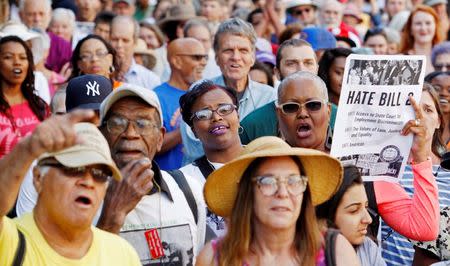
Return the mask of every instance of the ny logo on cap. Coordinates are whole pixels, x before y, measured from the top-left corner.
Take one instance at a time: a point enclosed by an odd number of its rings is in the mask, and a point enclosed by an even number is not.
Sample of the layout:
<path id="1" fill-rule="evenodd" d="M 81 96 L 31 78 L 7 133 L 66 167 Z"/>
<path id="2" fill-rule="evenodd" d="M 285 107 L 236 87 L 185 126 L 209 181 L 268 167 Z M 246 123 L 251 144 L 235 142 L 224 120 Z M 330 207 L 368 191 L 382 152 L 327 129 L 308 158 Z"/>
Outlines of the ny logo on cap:
<path id="1" fill-rule="evenodd" d="M 90 93 L 91 92 L 92 92 L 92 96 L 100 95 L 99 86 L 99 85 L 95 80 L 92 84 L 91 81 L 90 81 L 86 84 L 87 90 L 87 94 L 89 97 Z"/>

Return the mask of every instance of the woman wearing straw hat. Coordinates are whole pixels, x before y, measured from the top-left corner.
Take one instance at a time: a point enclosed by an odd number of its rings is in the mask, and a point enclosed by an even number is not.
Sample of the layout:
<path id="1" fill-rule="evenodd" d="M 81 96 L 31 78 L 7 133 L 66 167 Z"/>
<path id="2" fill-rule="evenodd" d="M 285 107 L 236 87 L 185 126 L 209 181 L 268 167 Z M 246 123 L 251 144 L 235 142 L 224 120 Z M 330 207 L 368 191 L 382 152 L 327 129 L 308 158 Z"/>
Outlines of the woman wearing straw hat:
<path id="1" fill-rule="evenodd" d="M 247 145 L 239 156 L 211 174 L 205 183 L 204 196 L 209 208 L 215 213 L 229 219 L 227 234 L 223 238 L 208 243 L 197 258 L 197 265 L 325 265 L 324 241 L 315 217 L 314 206 L 327 200 L 336 192 L 342 180 L 342 169 L 339 161 L 321 152 L 309 149 L 293 148 L 279 138 L 270 136 L 256 139 Z M 356 255 L 348 241 L 339 234 L 336 239 L 336 251 L 335 258 L 338 265 L 358 265 Z"/>

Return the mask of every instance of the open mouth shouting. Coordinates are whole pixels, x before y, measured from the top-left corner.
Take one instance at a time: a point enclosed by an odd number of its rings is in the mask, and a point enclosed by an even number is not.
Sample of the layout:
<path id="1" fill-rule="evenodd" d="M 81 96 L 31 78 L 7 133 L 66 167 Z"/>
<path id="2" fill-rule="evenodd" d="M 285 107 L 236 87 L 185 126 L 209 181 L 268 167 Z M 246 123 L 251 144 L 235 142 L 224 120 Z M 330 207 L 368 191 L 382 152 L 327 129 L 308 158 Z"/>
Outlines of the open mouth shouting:
<path id="1" fill-rule="evenodd" d="M 310 124 L 305 122 L 300 122 L 297 128 L 297 136 L 300 138 L 306 138 L 311 136 L 312 132 L 312 128 Z"/>

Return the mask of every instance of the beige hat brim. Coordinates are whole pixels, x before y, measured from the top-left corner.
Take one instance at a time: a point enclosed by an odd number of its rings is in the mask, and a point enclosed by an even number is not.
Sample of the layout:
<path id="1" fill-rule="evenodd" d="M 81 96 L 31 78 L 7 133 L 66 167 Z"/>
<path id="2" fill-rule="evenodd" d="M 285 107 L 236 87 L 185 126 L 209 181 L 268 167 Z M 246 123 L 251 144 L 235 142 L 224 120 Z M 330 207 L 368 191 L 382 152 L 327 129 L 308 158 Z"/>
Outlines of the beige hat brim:
<path id="1" fill-rule="evenodd" d="M 204 189 L 204 196 L 209 209 L 218 215 L 225 217 L 229 217 L 233 209 L 235 200 L 237 196 L 240 179 L 247 168 L 256 158 L 269 157 L 296 156 L 299 158 L 308 177 L 308 184 L 311 194 L 313 206 L 315 206 L 324 202 L 336 193 L 342 181 L 343 170 L 339 161 L 319 151 L 301 148 L 279 148 L 277 149 L 269 149 L 254 152 L 240 156 L 212 173 L 207 179 Z"/>

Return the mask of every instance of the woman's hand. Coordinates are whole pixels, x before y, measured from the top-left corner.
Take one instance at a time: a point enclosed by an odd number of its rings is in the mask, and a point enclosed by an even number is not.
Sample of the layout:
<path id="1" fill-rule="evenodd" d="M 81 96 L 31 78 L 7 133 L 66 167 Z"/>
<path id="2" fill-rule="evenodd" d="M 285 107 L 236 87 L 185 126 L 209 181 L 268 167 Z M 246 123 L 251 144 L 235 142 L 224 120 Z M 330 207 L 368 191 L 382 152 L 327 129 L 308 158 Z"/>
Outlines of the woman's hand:
<path id="1" fill-rule="evenodd" d="M 429 150 L 427 146 L 427 131 L 422 120 L 423 120 L 423 115 L 422 110 L 418 104 L 411 95 L 409 98 L 412 105 L 414 109 L 416 120 L 409 120 L 405 125 L 402 130 L 401 134 L 405 136 L 410 133 L 414 134 L 413 140 L 413 144 L 411 150 L 411 154 L 412 158 L 415 163 L 419 163 L 427 160 L 427 150 Z"/>

